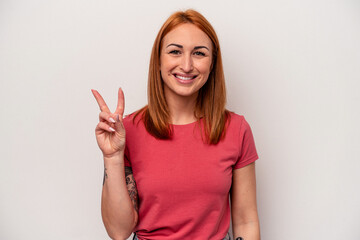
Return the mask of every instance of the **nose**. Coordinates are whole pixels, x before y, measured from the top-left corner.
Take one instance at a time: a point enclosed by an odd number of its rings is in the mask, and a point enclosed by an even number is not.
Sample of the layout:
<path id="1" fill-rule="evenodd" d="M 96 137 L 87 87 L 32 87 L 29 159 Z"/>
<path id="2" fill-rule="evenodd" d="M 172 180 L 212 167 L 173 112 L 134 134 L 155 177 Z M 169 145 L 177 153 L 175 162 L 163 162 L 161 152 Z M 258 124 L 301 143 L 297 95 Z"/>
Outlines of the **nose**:
<path id="1" fill-rule="evenodd" d="M 182 57 L 181 62 L 181 66 L 180 66 L 183 71 L 186 72 L 191 72 L 193 69 L 193 60 L 191 54 L 184 54 Z"/>

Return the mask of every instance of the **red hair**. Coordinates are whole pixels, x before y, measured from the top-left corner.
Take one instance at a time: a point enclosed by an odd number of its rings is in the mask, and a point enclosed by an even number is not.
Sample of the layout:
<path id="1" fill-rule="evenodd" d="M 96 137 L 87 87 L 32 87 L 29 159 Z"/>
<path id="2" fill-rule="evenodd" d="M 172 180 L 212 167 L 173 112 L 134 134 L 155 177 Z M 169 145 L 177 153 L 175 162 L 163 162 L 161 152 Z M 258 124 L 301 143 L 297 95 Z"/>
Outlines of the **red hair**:
<path id="1" fill-rule="evenodd" d="M 159 139 L 170 139 L 172 134 L 170 122 L 170 112 L 167 105 L 163 88 L 164 83 L 161 78 L 160 71 L 160 53 L 162 46 L 164 37 L 172 30 L 181 24 L 192 23 L 209 36 L 213 46 L 213 50 L 212 54 L 213 58 L 211 71 L 205 85 L 199 91 L 194 112 L 196 119 L 203 118 L 204 128 L 203 132 L 207 143 L 212 144 L 218 143 L 225 133 L 227 120 L 229 119 L 230 113 L 225 109 L 226 97 L 225 81 L 223 69 L 219 42 L 215 31 L 209 22 L 198 12 L 192 9 L 185 11 L 179 11 L 172 14 L 165 22 L 161 28 L 155 40 L 152 50 L 149 69 L 148 80 L 148 105 L 138 111 L 134 118 L 141 113 L 141 120 L 144 122 L 146 129 L 150 134 Z"/>

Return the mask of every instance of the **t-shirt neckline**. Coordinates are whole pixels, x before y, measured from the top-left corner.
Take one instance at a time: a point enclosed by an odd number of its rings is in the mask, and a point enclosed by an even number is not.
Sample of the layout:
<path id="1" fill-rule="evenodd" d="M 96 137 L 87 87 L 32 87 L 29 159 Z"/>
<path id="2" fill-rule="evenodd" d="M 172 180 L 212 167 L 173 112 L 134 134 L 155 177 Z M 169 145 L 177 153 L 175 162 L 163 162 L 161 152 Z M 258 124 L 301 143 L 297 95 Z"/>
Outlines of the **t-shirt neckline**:
<path id="1" fill-rule="evenodd" d="M 169 125 L 176 128 L 189 127 L 196 124 L 197 122 L 198 124 L 201 120 L 201 117 L 200 119 L 190 123 L 184 124 L 171 124 Z"/>

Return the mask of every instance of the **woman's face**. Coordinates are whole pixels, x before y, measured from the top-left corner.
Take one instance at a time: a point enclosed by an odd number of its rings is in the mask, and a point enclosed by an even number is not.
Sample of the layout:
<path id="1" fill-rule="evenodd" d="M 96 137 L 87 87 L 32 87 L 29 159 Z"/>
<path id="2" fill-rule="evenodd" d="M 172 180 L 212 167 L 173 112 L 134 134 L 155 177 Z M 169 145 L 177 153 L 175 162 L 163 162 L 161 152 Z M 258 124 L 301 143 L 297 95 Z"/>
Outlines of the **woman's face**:
<path id="1" fill-rule="evenodd" d="M 185 23 L 175 28 L 164 36 L 162 48 L 160 54 L 160 64 L 161 76 L 164 83 L 164 92 L 167 99 L 179 96 L 186 97 L 194 96 L 196 97 L 200 88 L 205 84 L 211 71 L 212 59 L 212 43 L 209 37 L 201 30 L 193 24 Z"/>

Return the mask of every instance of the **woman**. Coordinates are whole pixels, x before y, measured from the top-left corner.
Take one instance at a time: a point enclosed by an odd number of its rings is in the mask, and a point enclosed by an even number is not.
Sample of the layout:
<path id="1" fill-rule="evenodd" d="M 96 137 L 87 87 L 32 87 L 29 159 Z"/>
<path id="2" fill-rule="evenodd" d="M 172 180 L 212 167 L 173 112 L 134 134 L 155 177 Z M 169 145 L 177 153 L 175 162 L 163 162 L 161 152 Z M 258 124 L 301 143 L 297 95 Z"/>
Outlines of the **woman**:
<path id="1" fill-rule="evenodd" d="M 134 239 L 192 239 L 229 239 L 230 210 L 229 201 L 229 193 L 231 198 L 231 208 L 234 239 L 260 240 L 255 187 L 255 161 L 258 157 L 250 127 L 243 116 L 225 110 L 225 85 L 219 44 L 215 31 L 207 20 L 199 13 L 193 10 L 177 12 L 170 16 L 159 31 L 153 47 L 150 64 L 148 87 L 148 105 L 123 119 L 124 105 L 124 95 L 120 88 L 118 94 L 118 106 L 112 114 L 98 91 L 92 91 L 100 107 L 100 121 L 96 128 L 96 136 L 98 144 L 103 153 L 105 170 L 102 198 L 102 215 L 104 224 L 110 237 L 114 239 L 125 239 L 135 232 Z"/>

